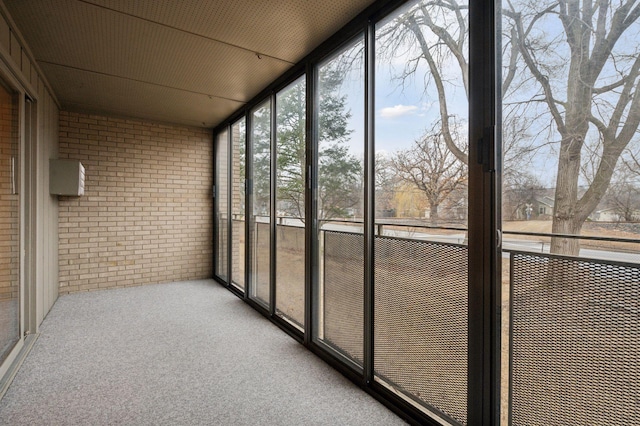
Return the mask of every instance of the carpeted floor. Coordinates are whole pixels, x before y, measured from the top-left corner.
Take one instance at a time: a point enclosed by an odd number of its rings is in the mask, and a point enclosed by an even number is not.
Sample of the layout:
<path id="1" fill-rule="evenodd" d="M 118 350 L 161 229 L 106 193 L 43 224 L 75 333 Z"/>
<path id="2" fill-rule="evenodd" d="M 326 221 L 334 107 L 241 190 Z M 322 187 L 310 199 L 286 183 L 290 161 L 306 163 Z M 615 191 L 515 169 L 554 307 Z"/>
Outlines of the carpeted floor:
<path id="1" fill-rule="evenodd" d="M 207 280 L 147 286 L 61 296 L 41 327 L 41 335 L 0 404 L 0 424 L 7 425 L 355 425 L 383 425 L 404 424 L 401 420 L 218 284 Z"/>

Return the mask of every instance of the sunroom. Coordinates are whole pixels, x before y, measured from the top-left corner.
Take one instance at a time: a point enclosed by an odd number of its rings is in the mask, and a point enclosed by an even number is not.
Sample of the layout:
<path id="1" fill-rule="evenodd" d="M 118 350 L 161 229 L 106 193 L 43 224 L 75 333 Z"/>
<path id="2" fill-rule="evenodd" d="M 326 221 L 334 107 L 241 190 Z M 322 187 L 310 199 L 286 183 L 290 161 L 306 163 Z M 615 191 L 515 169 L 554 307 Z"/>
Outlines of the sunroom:
<path id="1" fill-rule="evenodd" d="M 236 1 L 4 0 L 0 12 L 0 79 L 2 83 L 2 258 L 0 330 L 1 418 L 13 422 L 27 385 L 29 359 L 64 347 L 79 321 L 91 336 L 92 322 L 81 315 L 101 312 L 107 300 L 119 300 L 116 318 L 154 318 L 150 339 L 130 339 L 100 327 L 122 345 L 114 369 L 134 369 L 138 340 L 149 341 L 159 366 L 158 345 L 197 328 L 198 347 L 208 348 L 224 334 L 224 346 L 272 334 L 236 328 L 223 296 L 240 303 L 238 316 L 259 318 L 324 365 L 328 365 L 373 398 L 375 409 L 356 408 L 341 422 L 356 424 L 358 410 L 375 412 L 381 424 L 401 419 L 414 424 L 509 425 L 631 425 L 640 423 L 640 142 L 640 3 L 634 0 L 614 2 L 443 1 Z M 166 424 L 239 424 L 264 421 L 265 410 L 239 408 L 235 415 L 225 404 L 224 415 L 162 417 Z M 236 381 L 258 384 L 265 345 L 238 351 L 233 369 L 255 372 Z M 78 389 L 52 366 L 47 372 L 68 388 L 98 395 L 116 381 L 110 370 Z M 298 370 L 302 364 L 289 367 L 303 378 L 280 386 L 291 395 L 317 385 Z M 222 379 L 203 374 L 188 387 L 220 379 L 250 400 L 253 392 L 235 387 L 232 373 Z M 145 297 L 168 301 L 162 317 L 143 310 Z M 275 409 L 268 421 L 287 424 L 315 422 L 304 416 L 278 415 Z M 280 390 L 257 397 L 265 406 L 282 407 Z M 176 350 L 172 361 L 193 364 L 196 351 Z M 109 403 L 91 421 L 109 423 Z M 140 381 L 163 378 L 170 364 Z M 119 421 L 153 423 L 155 418 L 140 416 Z M 60 420 L 43 412 L 37 417 L 44 423 Z M 321 406 L 305 400 L 307 415 Z M 207 309 L 228 312 L 224 317 L 209 316 Z M 614 211 L 603 221 L 595 212 Z M 332 421 L 312 414 L 319 425 Z"/>

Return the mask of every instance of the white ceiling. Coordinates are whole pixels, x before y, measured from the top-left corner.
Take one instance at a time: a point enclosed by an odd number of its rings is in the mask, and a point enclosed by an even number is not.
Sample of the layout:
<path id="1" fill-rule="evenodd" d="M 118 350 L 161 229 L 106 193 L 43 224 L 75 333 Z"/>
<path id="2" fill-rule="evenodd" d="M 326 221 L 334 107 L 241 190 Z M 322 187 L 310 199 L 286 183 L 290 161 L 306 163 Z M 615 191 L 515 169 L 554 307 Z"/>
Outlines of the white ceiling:
<path id="1" fill-rule="evenodd" d="M 213 127 L 252 98 L 279 76 L 353 18 L 375 0 L 3 0 L 61 103 L 63 109 L 110 114 L 205 127 Z"/>

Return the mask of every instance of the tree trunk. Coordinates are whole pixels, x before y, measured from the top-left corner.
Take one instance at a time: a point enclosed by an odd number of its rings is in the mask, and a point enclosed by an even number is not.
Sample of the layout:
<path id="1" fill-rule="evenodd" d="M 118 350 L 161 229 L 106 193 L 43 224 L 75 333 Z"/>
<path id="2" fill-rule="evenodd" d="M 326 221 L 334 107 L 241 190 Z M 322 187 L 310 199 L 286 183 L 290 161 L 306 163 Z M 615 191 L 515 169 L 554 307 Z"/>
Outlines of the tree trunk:
<path id="1" fill-rule="evenodd" d="M 585 219 L 576 210 L 578 195 L 578 182 L 580 170 L 580 152 L 582 145 L 582 138 L 570 137 L 564 139 L 561 144 L 559 157 L 552 229 L 552 234 L 564 234 L 579 235 Z M 557 237 L 553 237 L 551 241 L 551 253 L 575 256 L 579 255 L 580 244 L 578 239 L 572 239 Z"/>
<path id="2" fill-rule="evenodd" d="M 440 206 L 436 203 L 430 202 L 430 218 L 432 225 L 438 225 L 439 216 L 438 211 L 438 207 Z"/>
<path id="3" fill-rule="evenodd" d="M 580 244 L 579 239 L 573 238 L 552 237 L 551 242 L 551 247 L 550 252 L 553 254 L 558 254 L 574 256 L 579 256 Z M 557 217 L 553 220 L 552 231 L 553 234 L 564 234 L 579 235 L 584 222 L 576 220 L 576 218 L 561 219 Z"/>

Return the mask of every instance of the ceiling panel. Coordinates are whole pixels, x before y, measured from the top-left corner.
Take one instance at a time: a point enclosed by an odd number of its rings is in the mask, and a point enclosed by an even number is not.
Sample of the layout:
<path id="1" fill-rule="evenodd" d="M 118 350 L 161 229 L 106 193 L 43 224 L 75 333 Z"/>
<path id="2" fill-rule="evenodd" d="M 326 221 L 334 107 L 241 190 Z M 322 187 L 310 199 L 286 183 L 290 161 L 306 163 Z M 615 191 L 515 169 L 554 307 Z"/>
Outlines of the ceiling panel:
<path id="1" fill-rule="evenodd" d="M 226 117 L 242 106 L 242 103 L 200 94 L 178 90 L 136 81 L 128 80 L 46 64 L 42 67 L 53 87 L 61 87 L 63 91 L 59 93 L 63 109 L 148 119 L 156 121 L 202 127 L 214 127 L 221 117 Z"/>
<path id="2" fill-rule="evenodd" d="M 324 0 L 320 1 L 300 0 L 230 0 L 216 1 L 190 0 L 168 1 L 146 0 L 86 0 L 90 3 L 152 21 L 226 42 L 237 46 L 296 63 L 323 41 L 347 23 L 374 1 L 372 0 Z"/>
<path id="3" fill-rule="evenodd" d="M 73 0 L 58 0 L 55 5 L 48 3 L 29 13 L 30 21 L 34 27 L 29 33 L 29 42 L 37 57 L 38 63 L 49 63 L 176 88 L 246 102 L 276 76 L 287 70 L 291 65 L 286 62 L 266 57 L 259 57 L 254 53 L 187 33 Z M 56 41 L 54 48 L 49 48 L 52 39 Z"/>
<path id="4" fill-rule="evenodd" d="M 109 106 L 119 109 L 113 113 L 123 114 L 125 110 L 133 117 L 145 117 L 171 111 L 177 115 L 163 120 L 175 122 L 205 122 L 208 126 L 216 125 L 231 112 L 227 105 L 240 106 L 249 100 L 372 2 L 372 0 L 262 0 L 28 0 L 3 0 L 62 104 L 67 107 L 74 105 L 107 112 Z M 199 113 L 197 121 L 191 118 L 192 106 L 175 103 L 203 99 L 202 105 L 221 103 L 222 107 Z M 155 104 L 148 105 L 126 98 L 111 102 L 117 94 L 125 94 L 132 86 L 143 99 L 147 90 Z M 97 86 L 79 87 L 80 81 L 107 82 L 109 91 Z M 69 79 L 69 75 L 82 75 L 81 80 Z M 167 99 L 157 97 L 161 93 L 171 93 Z M 152 108 L 154 112 L 150 113 L 144 108 Z"/>

